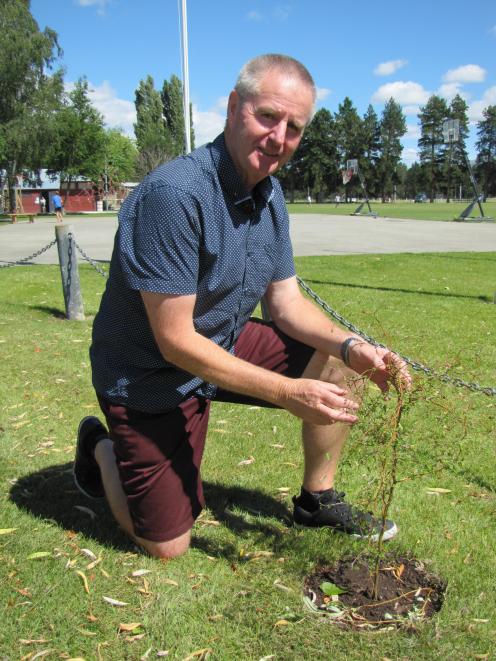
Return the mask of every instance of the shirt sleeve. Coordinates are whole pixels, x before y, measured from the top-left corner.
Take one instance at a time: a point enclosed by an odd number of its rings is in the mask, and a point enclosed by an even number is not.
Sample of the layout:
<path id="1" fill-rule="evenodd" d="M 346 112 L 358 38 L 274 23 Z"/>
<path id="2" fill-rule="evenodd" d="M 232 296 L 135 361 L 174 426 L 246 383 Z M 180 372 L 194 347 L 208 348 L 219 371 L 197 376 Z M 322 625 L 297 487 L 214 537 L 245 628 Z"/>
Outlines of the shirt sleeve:
<path id="1" fill-rule="evenodd" d="M 293 277 L 296 273 L 294 262 L 293 251 L 289 230 L 289 217 L 281 186 L 277 180 L 275 180 L 274 187 L 274 196 L 271 202 L 277 230 L 277 257 L 275 263 L 275 268 L 272 281 L 281 281 Z"/>
<path id="2" fill-rule="evenodd" d="M 196 293 L 197 289 L 201 232 L 195 200 L 189 195 L 172 186 L 162 185 L 142 193 L 130 202 L 119 217 L 118 245 L 121 269 L 127 285 L 132 289 L 167 294 L 188 295 Z"/>

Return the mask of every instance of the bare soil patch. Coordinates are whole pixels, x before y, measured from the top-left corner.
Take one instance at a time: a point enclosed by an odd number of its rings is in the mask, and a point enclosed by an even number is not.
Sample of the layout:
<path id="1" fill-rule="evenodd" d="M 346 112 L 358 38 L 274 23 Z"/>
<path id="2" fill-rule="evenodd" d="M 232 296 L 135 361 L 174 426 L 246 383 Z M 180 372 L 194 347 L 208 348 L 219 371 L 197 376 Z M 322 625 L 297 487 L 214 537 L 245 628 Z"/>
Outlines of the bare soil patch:
<path id="1" fill-rule="evenodd" d="M 379 579 L 377 596 L 375 595 L 374 582 L 375 559 L 365 557 L 341 559 L 332 566 L 321 566 L 316 568 L 314 573 L 307 576 L 304 582 L 305 602 L 313 611 L 325 613 L 332 622 L 344 628 L 363 630 L 403 627 L 413 629 L 422 621 L 432 616 L 441 609 L 447 582 L 428 571 L 422 562 L 412 557 L 387 555 L 380 563 Z M 336 595 L 330 594 L 335 590 L 329 584 L 344 591 L 340 594 Z"/>

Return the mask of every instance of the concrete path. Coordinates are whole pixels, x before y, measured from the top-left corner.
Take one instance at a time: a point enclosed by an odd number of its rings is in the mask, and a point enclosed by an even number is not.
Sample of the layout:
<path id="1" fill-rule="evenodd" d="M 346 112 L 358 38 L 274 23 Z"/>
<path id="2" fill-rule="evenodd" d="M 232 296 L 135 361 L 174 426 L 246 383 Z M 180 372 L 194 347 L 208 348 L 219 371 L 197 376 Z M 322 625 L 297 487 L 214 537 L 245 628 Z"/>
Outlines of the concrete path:
<path id="1" fill-rule="evenodd" d="M 470 251 L 477 252 L 496 251 L 496 222 L 450 222 L 343 216 L 331 216 L 320 214 L 296 214 L 291 216 L 291 233 L 295 255 L 299 256 L 343 254 L 415 252 L 451 252 Z M 0 265 L 31 255 L 55 238 L 55 221 L 44 220 L 33 223 L 0 224 Z M 111 217 L 67 216 L 64 222 L 71 225 L 78 244 L 92 259 L 106 261 L 110 259 L 114 236 L 117 226 L 117 218 Z M 55 245 L 32 262 L 36 263 L 58 263 L 57 250 Z"/>

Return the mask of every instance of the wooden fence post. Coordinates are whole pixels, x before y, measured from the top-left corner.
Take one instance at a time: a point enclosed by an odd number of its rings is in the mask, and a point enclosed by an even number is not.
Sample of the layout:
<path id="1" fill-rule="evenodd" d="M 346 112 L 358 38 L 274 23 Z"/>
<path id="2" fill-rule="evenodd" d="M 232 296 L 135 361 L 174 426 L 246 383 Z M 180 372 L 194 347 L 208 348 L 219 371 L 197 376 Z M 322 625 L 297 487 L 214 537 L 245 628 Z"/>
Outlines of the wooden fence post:
<path id="1" fill-rule="evenodd" d="M 65 224 L 60 224 L 55 226 L 55 230 L 58 250 L 66 315 L 67 319 L 80 321 L 85 320 L 83 302 L 80 287 L 75 241 L 71 225 Z"/>

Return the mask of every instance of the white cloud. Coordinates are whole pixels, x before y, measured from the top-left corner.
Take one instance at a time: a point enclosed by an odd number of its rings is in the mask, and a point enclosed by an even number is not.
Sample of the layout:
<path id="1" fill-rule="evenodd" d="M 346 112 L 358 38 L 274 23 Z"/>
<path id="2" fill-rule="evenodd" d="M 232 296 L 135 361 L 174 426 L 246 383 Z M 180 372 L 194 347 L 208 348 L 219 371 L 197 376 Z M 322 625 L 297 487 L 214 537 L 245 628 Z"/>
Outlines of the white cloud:
<path id="1" fill-rule="evenodd" d="M 463 97 L 464 95 L 461 89 L 461 83 L 457 82 L 451 82 L 449 83 L 445 83 L 440 86 L 437 93 L 442 97 L 449 101 L 451 100 L 458 94 Z"/>
<path id="2" fill-rule="evenodd" d="M 418 150 L 414 148 L 404 148 L 402 152 L 402 160 L 406 165 L 410 165 L 417 161 L 418 161 Z"/>
<path id="3" fill-rule="evenodd" d="M 443 80 L 448 83 L 459 83 L 482 82 L 485 78 L 486 70 L 478 65 L 472 64 L 468 64 L 454 69 L 449 70 L 443 77 Z"/>
<path id="4" fill-rule="evenodd" d="M 100 86 L 95 86 L 88 80 L 88 96 L 94 106 L 103 116 L 106 125 L 110 128 L 118 128 L 122 129 L 124 133 L 130 137 L 134 137 L 134 132 L 133 125 L 136 120 L 136 113 L 134 103 L 127 100 L 118 98 L 116 90 L 112 88 L 108 81 L 104 81 Z M 74 88 L 74 83 L 68 81 L 65 86 L 67 92 L 71 92 Z"/>
<path id="5" fill-rule="evenodd" d="M 220 97 L 212 108 L 206 111 L 201 111 L 196 104 L 193 104 L 193 124 L 195 135 L 195 146 L 200 146 L 214 139 L 217 135 L 223 131 L 226 118 L 226 114 L 228 97 Z"/>
<path id="6" fill-rule="evenodd" d="M 470 121 L 474 123 L 481 121 L 483 117 L 482 113 L 485 108 L 491 105 L 496 105 L 496 86 L 492 86 L 485 91 L 481 100 L 475 101 L 469 105 L 468 112 L 468 116 Z"/>
<path id="7" fill-rule="evenodd" d="M 430 95 L 420 84 L 410 81 L 398 81 L 385 84 L 378 88 L 372 97 L 372 102 L 385 103 L 392 97 L 396 101 L 402 105 L 409 105 L 426 103 Z"/>
<path id="8" fill-rule="evenodd" d="M 251 11 L 247 14 L 248 21 L 249 20 L 254 21 L 260 21 L 262 20 L 262 16 L 261 13 L 255 10 Z"/>
<path id="9" fill-rule="evenodd" d="M 420 107 L 417 105 L 405 105 L 403 108 L 403 113 L 408 116 L 414 116 L 418 115 L 420 111 Z"/>
<path id="10" fill-rule="evenodd" d="M 494 36 L 496 36 L 496 25 L 495 25 L 491 28 L 490 28 L 489 32 Z"/>
<path id="11" fill-rule="evenodd" d="M 331 92 L 331 90 L 327 88 L 317 88 L 317 101 L 322 101 L 328 97 Z"/>
<path id="12" fill-rule="evenodd" d="M 398 59 L 384 62 L 379 64 L 374 70 L 374 74 L 380 76 L 385 76 L 390 75 L 394 73 L 401 68 L 405 66 L 408 62 L 402 59 Z"/>
<path id="13" fill-rule="evenodd" d="M 106 6 L 110 4 L 111 0 L 76 0 L 76 4 L 82 7 L 86 7 L 95 6 L 97 7 L 97 13 L 100 15 L 104 15 Z"/>
<path id="14" fill-rule="evenodd" d="M 419 124 L 407 124 L 407 133 L 403 136 L 405 140 L 406 139 L 418 139 L 420 136 L 420 128 Z"/>

